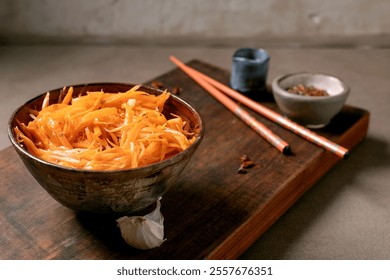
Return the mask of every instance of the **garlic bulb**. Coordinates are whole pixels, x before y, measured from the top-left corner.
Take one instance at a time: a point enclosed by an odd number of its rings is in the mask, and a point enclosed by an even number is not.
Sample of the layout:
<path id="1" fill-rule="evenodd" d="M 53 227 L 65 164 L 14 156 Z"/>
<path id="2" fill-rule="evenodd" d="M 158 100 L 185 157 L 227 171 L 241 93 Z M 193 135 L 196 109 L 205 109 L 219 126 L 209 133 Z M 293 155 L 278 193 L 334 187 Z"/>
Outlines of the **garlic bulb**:
<path id="1" fill-rule="evenodd" d="M 159 246 L 165 241 L 164 236 L 164 228 L 163 224 L 164 218 L 160 211 L 161 205 L 159 198 L 155 210 L 148 214 L 144 216 L 135 216 L 131 217 L 125 216 L 117 219 L 118 226 L 120 227 L 121 234 L 124 240 L 131 246 L 138 249 L 144 249 L 142 250 L 151 249 Z"/>

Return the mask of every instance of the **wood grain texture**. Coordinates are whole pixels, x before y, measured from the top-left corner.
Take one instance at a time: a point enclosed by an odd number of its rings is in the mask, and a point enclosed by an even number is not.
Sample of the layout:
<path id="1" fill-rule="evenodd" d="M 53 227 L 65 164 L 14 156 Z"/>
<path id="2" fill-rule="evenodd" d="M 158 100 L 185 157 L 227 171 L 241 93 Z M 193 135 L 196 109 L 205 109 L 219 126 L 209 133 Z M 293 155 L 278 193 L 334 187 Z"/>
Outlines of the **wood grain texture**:
<path id="1" fill-rule="evenodd" d="M 337 164 L 339 158 L 258 115 L 252 114 L 288 142 L 292 149 L 292 155 L 286 156 L 280 153 L 208 94 L 179 69 L 175 69 L 150 81 L 160 81 L 168 90 L 177 87 L 181 88 L 180 97 L 195 107 L 200 113 L 206 125 L 205 137 L 199 148 L 176 184 L 162 199 L 162 212 L 165 218 L 165 233 L 167 240 L 158 248 L 146 251 L 137 250 L 127 246 L 122 239 L 114 217 L 104 216 L 85 216 L 77 214 L 60 205 L 45 192 L 31 176 L 11 147 L 0 151 L 0 225 L 2 233 L 0 237 L 0 259 L 235 259 L 242 253 L 331 168 Z M 342 112 L 325 128 L 316 132 L 351 149 L 366 136 L 369 120 L 369 112 L 346 105 Z M 227 85 L 229 78 L 228 72 L 194 59 L 189 65 Z M 246 154 L 257 164 L 245 174 L 237 174 L 242 154 Z M 258 99 L 263 104 L 275 110 L 276 106 L 269 93 L 264 93 Z"/>

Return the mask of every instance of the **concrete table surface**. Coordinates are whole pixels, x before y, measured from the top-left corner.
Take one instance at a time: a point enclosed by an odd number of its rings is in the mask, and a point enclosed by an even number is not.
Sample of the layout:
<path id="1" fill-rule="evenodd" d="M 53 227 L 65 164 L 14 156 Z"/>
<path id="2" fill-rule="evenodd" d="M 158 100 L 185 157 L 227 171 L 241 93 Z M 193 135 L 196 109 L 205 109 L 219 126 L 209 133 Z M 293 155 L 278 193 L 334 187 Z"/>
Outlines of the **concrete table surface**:
<path id="1" fill-rule="evenodd" d="M 271 56 L 268 78 L 269 82 L 278 75 L 298 71 L 311 71 L 331 74 L 344 80 L 352 88 L 346 104 L 367 110 L 371 113 L 368 135 L 352 152 L 348 159 L 341 162 L 319 181 L 285 214 L 240 257 L 244 259 L 390 259 L 390 128 L 389 124 L 390 88 L 389 76 L 390 70 L 390 49 L 288 49 L 272 48 L 268 50 Z M 103 45 L 99 46 L 86 45 L 82 46 L 63 45 L 47 46 L 0 46 L 0 150 L 9 146 L 6 127 L 9 118 L 15 108 L 36 95 L 66 85 L 90 82 L 119 82 L 142 83 L 176 67 L 167 59 L 171 53 L 185 62 L 195 58 L 229 70 L 234 48 L 210 48 L 140 47 Z"/>

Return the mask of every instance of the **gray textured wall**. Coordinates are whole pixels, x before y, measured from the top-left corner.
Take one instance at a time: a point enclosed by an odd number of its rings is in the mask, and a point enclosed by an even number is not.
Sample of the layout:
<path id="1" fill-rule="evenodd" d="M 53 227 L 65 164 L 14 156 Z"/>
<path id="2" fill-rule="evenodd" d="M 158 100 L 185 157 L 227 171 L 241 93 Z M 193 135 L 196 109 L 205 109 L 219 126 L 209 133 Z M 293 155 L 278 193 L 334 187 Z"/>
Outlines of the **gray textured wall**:
<path id="1" fill-rule="evenodd" d="M 220 43 L 243 39 L 274 38 L 309 38 L 390 36 L 390 0 L 241 0 L 76 0 L 0 0 L 0 35 L 3 42 L 75 41 L 80 42 L 133 42 L 142 40 L 152 42 L 173 40 L 187 42 L 199 41 Z"/>

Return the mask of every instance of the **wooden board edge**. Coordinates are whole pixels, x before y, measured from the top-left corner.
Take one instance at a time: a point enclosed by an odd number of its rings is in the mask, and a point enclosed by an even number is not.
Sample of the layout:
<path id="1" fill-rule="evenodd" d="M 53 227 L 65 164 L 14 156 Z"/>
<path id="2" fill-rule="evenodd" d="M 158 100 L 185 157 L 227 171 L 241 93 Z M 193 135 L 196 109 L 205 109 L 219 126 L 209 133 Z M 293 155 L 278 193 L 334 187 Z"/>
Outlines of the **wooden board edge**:
<path id="1" fill-rule="evenodd" d="M 215 260 L 228 259 L 236 259 L 244 252 L 265 232 L 311 187 L 337 163 L 342 160 L 329 152 L 324 151 L 320 156 L 316 158 L 309 168 L 300 173 L 292 180 L 286 183 L 282 190 L 266 204 L 261 207 L 255 212 L 253 216 L 244 223 L 233 233 L 206 256 L 205 259 Z M 339 139 L 338 143 L 345 146 L 348 141 L 350 150 L 363 140 L 367 134 L 369 121 L 369 113 L 365 111 L 365 114 Z"/>

